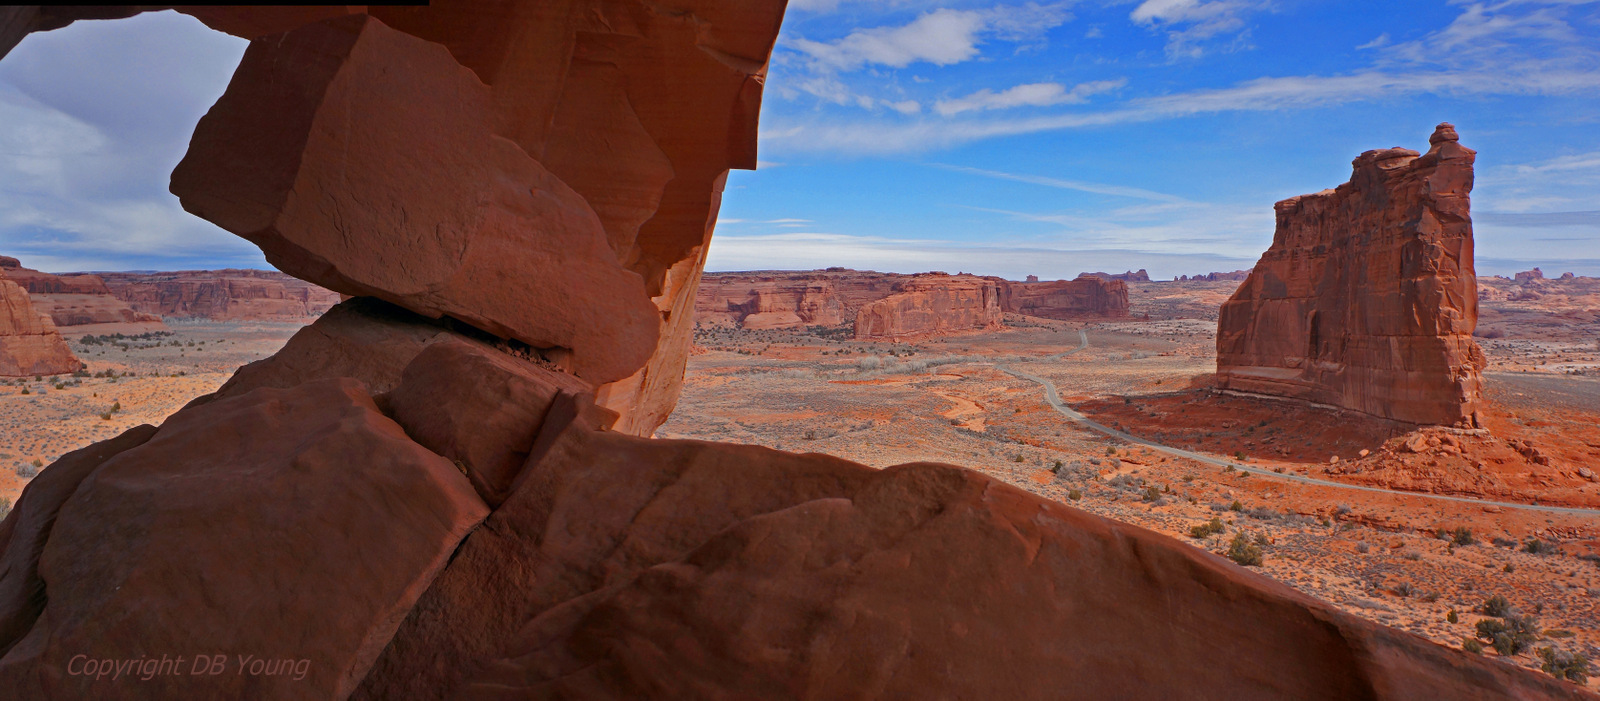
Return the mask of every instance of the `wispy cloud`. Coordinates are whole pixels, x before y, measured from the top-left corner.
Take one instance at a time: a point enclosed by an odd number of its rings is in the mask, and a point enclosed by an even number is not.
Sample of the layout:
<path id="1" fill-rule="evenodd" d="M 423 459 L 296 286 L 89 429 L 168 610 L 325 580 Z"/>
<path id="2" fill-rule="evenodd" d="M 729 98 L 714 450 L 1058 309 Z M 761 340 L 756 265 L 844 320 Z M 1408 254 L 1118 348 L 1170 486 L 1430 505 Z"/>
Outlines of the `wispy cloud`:
<path id="1" fill-rule="evenodd" d="M 1144 0 L 1130 14 L 1130 19 L 1136 23 L 1165 31 L 1168 37 L 1166 51 L 1171 58 L 1197 58 L 1206 52 L 1206 41 L 1222 36 L 1230 37 L 1229 49 L 1241 48 L 1246 45 L 1249 33 L 1245 17 L 1250 13 L 1267 9 L 1271 4 L 1263 0 Z"/>
<path id="2" fill-rule="evenodd" d="M 1048 82 L 1019 85 L 998 92 L 982 89 L 962 97 L 942 100 L 935 103 L 934 110 L 944 117 L 971 111 L 1007 109 L 1028 106 L 1047 106 L 1085 103 L 1092 96 L 1121 88 L 1127 84 L 1127 79 L 1082 82 L 1069 89 L 1059 83 Z"/>
<path id="3" fill-rule="evenodd" d="M 1177 196 L 1138 188 L 1070 180 L 1041 176 L 1011 173 L 961 166 L 935 163 L 931 165 L 944 169 L 989 177 L 1096 194 L 1111 195 L 1161 202 L 1178 203 L 1186 203 L 1185 199 Z"/>
<path id="4" fill-rule="evenodd" d="M 989 38 L 1011 41 L 1021 41 L 1034 37 L 1069 20 L 1071 16 L 1065 4 L 1034 4 L 979 10 L 960 10 L 945 8 L 925 13 L 905 25 L 857 29 L 839 40 L 828 42 L 798 38 L 788 43 L 792 48 L 810 57 L 815 68 L 831 71 L 850 71 L 873 65 L 901 68 L 920 62 L 943 66 L 967 61 L 980 55 L 979 45 Z"/>

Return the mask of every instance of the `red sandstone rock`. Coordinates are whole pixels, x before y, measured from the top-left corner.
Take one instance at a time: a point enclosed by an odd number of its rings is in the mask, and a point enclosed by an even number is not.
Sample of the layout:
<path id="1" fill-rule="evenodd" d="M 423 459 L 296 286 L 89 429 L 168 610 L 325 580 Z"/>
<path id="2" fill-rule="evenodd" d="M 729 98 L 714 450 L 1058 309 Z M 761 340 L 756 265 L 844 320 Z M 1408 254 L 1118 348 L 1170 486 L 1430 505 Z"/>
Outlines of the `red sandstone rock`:
<path id="1" fill-rule="evenodd" d="M 157 430 L 154 426 L 142 425 L 130 429 L 115 437 L 66 454 L 35 476 L 24 489 L 15 506 L 0 526 L 0 659 L 33 627 L 44 607 L 46 590 L 38 571 L 39 559 L 62 504 L 77 490 L 81 482 L 109 459 L 122 452 L 145 443 Z"/>
<path id="2" fill-rule="evenodd" d="M 360 380 L 375 394 L 387 393 L 397 386 L 406 367 L 430 344 L 448 340 L 475 344 L 488 348 L 488 344 L 453 331 L 444 324 L 372 298 L 356 298 L 337 305 L 312 324 L 298 331 L 277 354 L 241 367 L 211 398 L 236 396 L 260 387 L 287 389 L 312 380 L 348 377 Z"/>
<path id="3" fill-rule="evenodd" d="M 1141 268 L 1139 271 L 1130 271 L 1120 274 L 1115 274 L 1099 272 L 1085 273 L 1081 274 L 1080 277 L 1096 277 L 1108 280 L 1119 280 L 1127 282 L 1149 282 L 1150 278 L 1146 270 Z"/>
<path id="4" fill-rule="evenodd" d="M 1482 401 L 1479 374 L 1486 360 L 1471 336 L 1478 318 L 1469 200 L 1474 152 L 1459 145 L 1453 126 L 1442 124 L 1430 140 L 1432 148 L 1426 155 L 1400 148 L 1366 152 L 1355 160 L 1351 181 L 1335 189 L 1278 202 L 1275 239 L 1248 279 L 1222 308 L 1218 332 L 1218 386 L 1224 389 L 1285 396 L 1354 409 L 1377 416 L 1420 424 L 1471 425 Z"/>
<path id="5" fill-rule="evenodd" d="M 0 256 L 0 273 L 27 289 L 34 307 L 48 316 L 57 327 L 64 327 L 105 324 L 136 325 L 143 330 L 157 330 L 165 328 L 159 316 L 140 312 L 114 297 L 102 278 L 92 274 L 76 274 L 56 275 L 22 267 L 18 259 Z"/>
<path id="6" fill-rule="evenodd" d="M 1251 271 L 1247 270 L 1241 270 L 1232 272 L 1215 272 L 1204 274 L 1199 274 L 1194 276 L 1182 275 L 1178 276 L 1174 281 L 1243 281 L 1247 279 Z"/>
<path id="7" fill-rule="evenodd" d="M 61 507 L 37 563 L 46 603 L 33 628 L 0 661 L 0 686 L 21 698 L 344 698 L 359 683 L 396 628 L 463 538 L 488 512 L 452 463 L 410 441 L 400 427 L 380 414 L 358 381 L 343 379 L 304 384 L 292 390 L 265 389 L 174 414 L 145 444 L 124 450 L 92 471 Z M 234 668 L 219 676 L 171 675 L 142 680 L 85 677 L 68 672 L 73 656 L 108 659 L 226 653 Z M 234 655 L 310 660 L 305 677 L 239 675 Z"/>
<path id="8" fill-rule="evenodd" d="M 1005 293 L 1002 306 L 1005 311 L 1052 319 L 1075 319 L 1087 316 L 1121 317 L 1127 314 L 1129 307 L 1128 283 L 1123 279 L 1103 277 L 1099 274 L 1087 273 L 1074 280 L 1065 281 L 1021 283 L 1013 282 L 1005 283 Z"/>
<path id="9" fill-rule="evenodd" d="M 275 271 L 236 269 L 211 271 L 190 271 L 147 273 L 100 273 L 109 294 L 125 302 L 134 310 L 151 315 L 235 321 L 268 320 L 302 320 L 319 316 L 340 301 L 337 293 Z"/>
<path id="10" fill-rule="evenodd" d="M 22 267 L 18 259 L 6 256 L 0 256 L 0 274 L 24 287 L 31 294 L 64 294 L 109 295 L 110 291 L 100 277 L 90 274 L 74 274 L 58 275 L 46 273 Z"/>
<path id="11" fill-rule="evenodd" d="M 0 275 L 0 376 L 23 376 L 67 373 L 80 369 L 83 365 L 71 352 L 50 318 L 35 310 L 26 291 L 16 283 Z"/>
<path id="12" fill-rule="evenodd" d="M 857 339 L 890 339 L 940 333 L 998 328 L 1000 324 L 1002 287 L 996 280 L 963 275 L 954 276 L 931 273 L 914 277 L 896 284 L 894 294 L 862 307 L 855 318 L 854 335 Z"/>
<path id="13" fill-rule="evenodd" d="M 557 393 L 591 394 L 593 388 L 573 376 L 543 368 L 492 349 L 454 339 L 445 339 L 425 347 L 406 367 L 396 388 L 388 396 L 389 413 L 411 438 L 432 451 L 461 464 L 477 492 L 490 507 L 500 506 L 527 459 L 537 432 Z"/>
<path id="14" fill-rule="evenodd" d="M 338 292 L 379 297 L 432 317 L 449 315 L 492 333 L 543 348 L 568 349 L 576 373 L 599 384 L 625 378 L 643 366 L 656 349 L 660 319 L 638 276 L 617 264 L 594 212 L 580 196 L 514 144 L 494 135 L 489 90 L 439 46 L 387 27 L 367 16 L 329 20 L 252 42 L 227 92 L 201 121 L 187 155 L 174 172 L 172 188 L 188 210 L 257 243 L 278 268 Z"/>
<path id="15" fill-rule="evenodd" d="M 696 304 L 696 314 L 715 319 L 723 317 L 745 329 L 791 328 L 810 325 L 837 326 L 844 322 L 844 308 L 830 280 L 801 275 L 793 277 L 755 276 L 739 279 L 728 276 L 719 276 L 712 285 L 703 282 Z"/>

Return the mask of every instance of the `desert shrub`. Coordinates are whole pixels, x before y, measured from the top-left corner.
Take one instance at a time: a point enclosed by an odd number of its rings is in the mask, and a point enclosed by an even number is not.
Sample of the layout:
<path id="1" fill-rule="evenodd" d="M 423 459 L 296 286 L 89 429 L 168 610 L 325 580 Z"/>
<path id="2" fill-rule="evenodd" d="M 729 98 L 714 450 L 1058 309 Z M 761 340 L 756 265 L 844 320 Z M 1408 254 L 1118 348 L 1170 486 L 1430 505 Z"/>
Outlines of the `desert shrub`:
<path id="1" fill-rule="evenodd" d="M 1565 679 L 1581 685 L 1586 683 L 1590 671 L 1588 658 L 1581 653 L 1560 651 L 1548 647 L 1539 649 L 1538 654 L 1542 660 L 1541 669 L 1559 679 Z"/>
<path id="2" fill-rule="evenodd" d="M 1509 548 L 1516 548 L 1518 544 L 1516 541 L 1498 537 L 1494 537 L 1491 542 L 1497 546 Z"/>
<path id="3" fill-rule="evenodd" d="M 1396 595 L 1403 597 L 1409 597 L 1416 593 L 1415 587 L 1408 582 L 1401 582 L 1394 587 L 1393 590 Z"/>
<path id="4" fill-rule="evenodd" d="M 30 479 L 34 477 L 39 473 L 39 469 L 36 464 L 24 464 L 16 467 L 15 472 L 18 477 L 22 479 Z"/>
<path id="5" fill-rule="evenodd" d="M 1242 532 L 1231 541 L 1227 553 L 1227 557 L 1240 565 L 1249 566 L 1260 566 L 1263 561 L 1263 549 Z"/>
<path id="6" fill-rule="evenodd" d="M 1105 455 L 1109 456 L 1113 456 L 1117 455 L 1117 450 L 1113 447 L 1107 447 L 1106 450 Z"/>
<path id="7" fill-rule="evenodd" d="M 1014 462 L 1021 463 L 1025 460 L 1023 454 L 1018 454 L 1014 456 Z"/>
<path id="8" fill-rule="evenodd" d="M 1229 507 L 1229 511 L 1239 512 L 1243 511 L 1243 506 L 1241 502 L 1237 500 L 1234 500 Z"/>
<path id="9" fill-rule="evenodd" d="M 1358 553 L 1364 554 L 1370 552 L 1370 544 L 1363 542 L 1357 544 L 1356 549 Z"/>
<path id="10" fill-rule="evenodd" d="M 1493 595 L 1484 601 L 1479 610 L 1485 615 L 1493 617 L 1504 617 L 1511 613 L 1511 607 L 1508 601 L 1504 596 L 1498 595 Z"/>
<path id="11" fill-rule="evenodd" d="M 110 412 L 103 412 L 99 415 L 102 420 L 109 420 L 112 418 Z"/>
<path id="12" fill-rule="evenodd" d="M 1052 468 L 1052 472 L 1059 473 L 1064 465 L 1063 461 L 1059 460 L 1055 460 Z"/>
<path id="13" fill-rule="evenodd" d="M 1459 617 L 1457 613 L 1454 609 L 1451 609 L 1447 612 L 1446 619 L 1448 623 L 1454 624 L 1459 622 Z"/>
<path id="14" fill-rule="evenodd" d="M 23 387 L 20 393 L 22 395 L 27 395 L 31 394 L 29 388 L 25 387 Z"/>
<path id="15" fill-rule="evenodd" d="M 1555 552 L 1555 547 L 1552 543 L 1547 543 L 1538 539 L 1531 539 L 1525 543 L 1522 551 L 1533 554 L 1549 554 Z"/>
<path id="16" fill-rule="evenodd" d="M 1516 570 L 1512 563 L 1506 563 L 1503 568 L 1503 572 L 1508 573 L 1512 573 Z"/>
<path id="17" fill-rule="evenodd" d="M 1073 489 L 1068 492 L 1068 499 L 1075 501 L 1082 499 L 1082 492 L 1077 489 Z"/>
<path id="18" fill-rule="evenodd" d="M 1502 619 L 1485 619 L 1478 622 L 1476 626 L 1477 637 L 1489 643 L 1501 656 L 1513 656 L 1523 651 L 1538 638 L 1539 632 L 1536 620 L 1529 616 L 1517 616 L 1513 615 Z"/>
<path id="19" fill-rule="evenodd" d="M 1161 499 L 1161 492 L 1159 488 L 1153 485 L 1150 486 L 1141 491 L 1141 500 L 1148 502 L 1153 502 Z"/>
<path id="20" fill-rule="evenodd" d="M 1463 650 L 1473 654 L 1481 654 L 1483 647 L 1481 643 L 1475 639 L 1469 638 L 1463 639 L 1462 648 Z"/>
<path id="21" fill-rule="evenodd" d="M 1202 539 L 1211 535 L 1220 534 L 1225 531 L 1225 527 L 1220 518 L 1214 517 L 1208 522 L 1191 527 L 1190 532 L 1191 537 L 1198 539 Z"/>
<path id="22" fill-rule="evenodd" d="M 1466 546 L 1475 544 L 1476 540 L 1473 536 L 1471 529 L 1465 526 L 1461 526 L 1454 529 L 1449 535 L 1449 539 L 1452 544 L 1458 546 Z"/>

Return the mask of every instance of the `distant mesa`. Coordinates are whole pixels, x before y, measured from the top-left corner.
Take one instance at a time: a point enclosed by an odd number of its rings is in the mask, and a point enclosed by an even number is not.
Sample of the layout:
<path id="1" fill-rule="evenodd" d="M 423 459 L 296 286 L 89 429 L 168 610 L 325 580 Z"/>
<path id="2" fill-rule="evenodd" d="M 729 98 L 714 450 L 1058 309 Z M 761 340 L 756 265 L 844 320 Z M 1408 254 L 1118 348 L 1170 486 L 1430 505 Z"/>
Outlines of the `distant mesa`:
<path id="1" fill-rule="evenodd" d="M 22 269 L 16 258 L 0 257 L 0 376 L 12 377 L 62 374 L 79 370 L 84 366 L 70 350 L 49 314 L 43 313 L 35 308 L 25 287 L 11 278 L 12 273 Z"/>
<path id="2" fill-rule="evenodd" d="M 1247 279 L 1251 271 L 1249 270 L 1239 270 L 1231 272 L 1215 272 L 1203 274 L 1198 274 L 1193 276 L 1181 275 L 1175 277 L 1174 281 L 1243 281 Z"/>
<path id="3" fill-rule="evenodd" d="M 1532 270 L 1515 273 L 1514 280 L 1519 283 L 1543 280 L 1544 276 L 1540 268 L 1534 267 Z"/>
<path id="4" fill-rule="evenodd" d="M 1121 317 L 1128 312 L 1127 282 L 1086 274 L 1074 280 L 1041 281 L 1029 274 L 1027 282 L 1008 281 L 998 277 L 932 272 L 912 275 L 830 268 L 804 272 L 762 271 L 705 274 L 696 297 L 697 322 L 756 330 L 852 324 L 854 337 L 862 339 L 904 338 L 998 328 L 1002 313 L 1018 313 L 1047 318 Z"/>
<path id="5" fill-rule="evenodd" d="M 1379 417 L 1418 424 L 1478 427 L 1484 354 L 1471 337 L 1479 315 L 1469 203 L 1475 152 L 1459 145 L 1453 126 L 1440 124 L 1426 154 L 1402 148 L 1367 151 L 1354 160 L 1351 181 L 1334 189 L 1277 202 L 1277 226 L 1272 245 L 1221 311 L 1218 329 L 1218 385 L 1221 389 L 1288 397 L 1353 409 Z"/>
<path id="6" fill-rule="evenodd" d="M 198 318 L 222 321 L 301 321 L 318 317 L 340 301 L 338 293 L 276 271 L 245 269 L 213 270 L 143 273 L 98 273 L 113 296 L 129 305 L 137 312 L 164 317 Z"/>
<path id="7" fill-rule="evenodd" d="M 1083 276 L 1090 276 L 1110 280 L 1120 280 L 1128 282 L 1150 282 L 1150 277 L 1145 269 L 1141 269 L 1137 271 L 1130 271 L 1119 274 L 1104 273 L 1102 272 L 1084 273 Z M 1028 280 L 1031 282 L 1036 280 Z"/>

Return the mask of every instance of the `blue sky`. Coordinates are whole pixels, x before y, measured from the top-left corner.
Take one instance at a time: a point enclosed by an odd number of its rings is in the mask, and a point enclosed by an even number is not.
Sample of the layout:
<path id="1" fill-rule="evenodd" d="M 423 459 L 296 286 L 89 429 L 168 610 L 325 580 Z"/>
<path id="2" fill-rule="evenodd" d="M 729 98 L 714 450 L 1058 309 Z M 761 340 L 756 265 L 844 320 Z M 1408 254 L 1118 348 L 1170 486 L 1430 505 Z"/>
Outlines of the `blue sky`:
<path id="1" fill-rule="evenodd" d="M 1600 276 L 1600 0 L 1511 0 L 1500 2 L 1312 0 L 1117 0 L 1046 3 L 949 0 L 792 0 L 768 79 L 761 131 L 762 168 L 732 174 L 707 268 L 714 270 L 843 266 L 905 272 L 928 270 L 1058 278 L 1084 271 L 1146 268 L 1156 277 L 1249 267 L 1271 241 L 1273 201 L 1338 185 L 1360 151 L 1395 145 L 1422 150 L 1435 123 L 1450 120 L 1479 155 L 1474 205 L 1480 273 L 1507 273 L 1532 267 Z M 0 134 L 0 250 L 46 270 L 266 266 L 252 246 L 183 213 L 164 189 L 195 121 L 222 90 L 244 44 L 171 12 L 112 23 L 88 22 L 30 37 L 0 64 L 0 123 L 19 126 Z"/>

